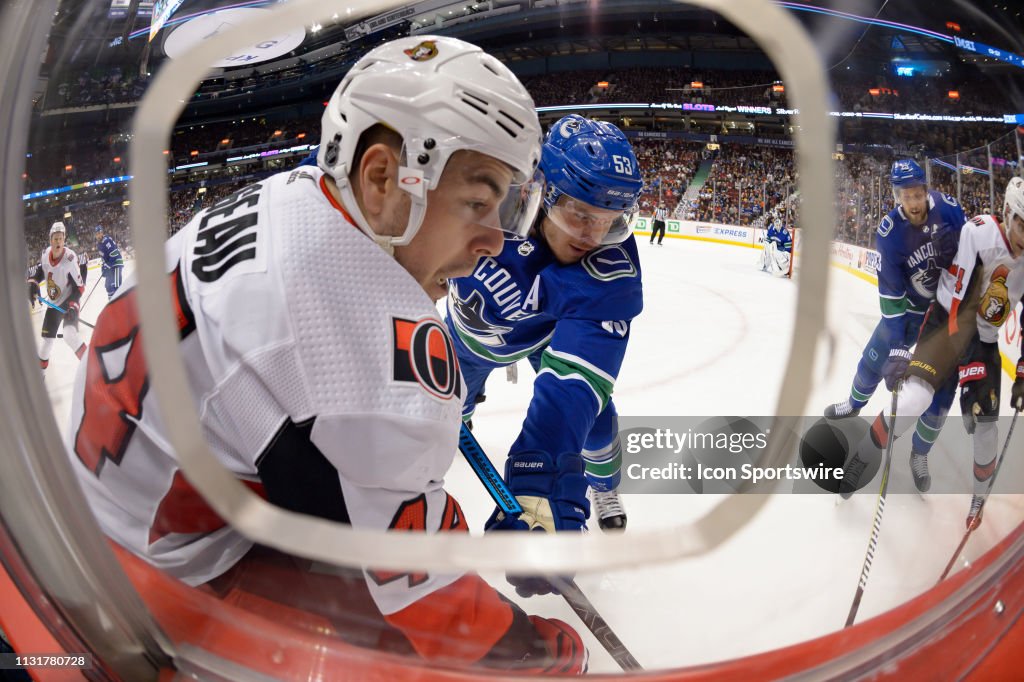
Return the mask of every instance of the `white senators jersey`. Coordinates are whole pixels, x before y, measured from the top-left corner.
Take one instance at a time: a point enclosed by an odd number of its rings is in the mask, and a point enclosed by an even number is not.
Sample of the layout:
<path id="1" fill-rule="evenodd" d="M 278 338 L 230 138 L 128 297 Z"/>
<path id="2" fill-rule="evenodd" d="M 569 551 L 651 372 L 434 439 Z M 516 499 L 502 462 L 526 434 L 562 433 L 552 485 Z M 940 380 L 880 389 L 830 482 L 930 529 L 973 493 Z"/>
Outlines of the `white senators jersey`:
<path id="1" fill-rule="evenodd" d="M 429 296 L 397 262 L 357 229 L 328 192 L 322 170 L 304 166 L 242 189 L 195 216 L 165 247 L 168 282 L 175 294 L 181 353 L 206 440 L 221 464 L 278 506 L 368 529 L 463 530 L 467 527 L 457 504 L 441 487 L 457 448 L 463 385 L 452 343 Z M 102 529 L 113 539 L 152 564 L 190 584 L 202 584 L 228 570 L 252 545 L 214 513 L 183 476 L 149 385 L 137 318 L 134 279 L 130 278 L 101 313 L 76 380 L 67 448 Z M 460 576 L 403 576 L 367 571 L 371 591 L 381 611 L 388 615 L 457 580 Z"/>
<path id="2" fill-rule="evenodd" d="M 957 255 L 948 270 L 942 272 L 937 291 L 938 302 L 949 312 L 950 333 L 957 332 L 957 314 L 976 308 L 977 327 L 981 341 L 991 343 L 998 341 L 998 328 L 1005 322 L 1024 293 L 1024 258 L 1013 259 L 1001 220 L 995 216 L 983 215 L 966 222 L 962 230 Z"/>
<path id="3" fill-rule="evenodd" d="M 38 282 L 46 292 L 47 299 L 56 305 L 61 306 L 72 294 L 76 289 L 84 286 L 78 262 L 78 258 L 74 251 L 65 247 L 60 258 L 53 260 L 51 247 L 47 246 L 42 252 L 39 265 L 28 279 Z"/>

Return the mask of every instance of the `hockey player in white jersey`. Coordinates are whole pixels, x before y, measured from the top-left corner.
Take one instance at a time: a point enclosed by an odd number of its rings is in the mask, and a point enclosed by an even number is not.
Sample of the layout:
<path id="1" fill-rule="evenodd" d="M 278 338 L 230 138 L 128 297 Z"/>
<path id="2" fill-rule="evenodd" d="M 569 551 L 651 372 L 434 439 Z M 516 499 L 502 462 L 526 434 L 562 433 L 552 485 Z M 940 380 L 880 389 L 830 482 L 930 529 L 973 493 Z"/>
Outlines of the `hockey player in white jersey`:
<path id="1" fill-rule="evenodd" d="M 957 252 L 951 265 L 941 273 L 935 302 L 930 307 L 915 352 L 904 367 L 905 378 L 897 399 L 897 418 L 893 427 L 896 436 L 902 434 L 925 410 L 948 377 L 959 368 L 960 402 L 965 427 L 973 438 L 974 460 L 974 493 L 966 522 L 968 529 L 979 525 L 989 482 L 994 473 L 998 439 L 997 426 L 1001 380 L 1001 364 L 998 346 L 998 331 L 1024 293 L 1024 180 L 1015 176 L 1007 185 L 1002 218 L 991 215 L 980 215 L 969 221 L 962 228 Z M 875 420 L 870 431 L 875 447 L 886 447 L 890 426 L 883 412 Z M 1019 411 L 1021 401 L 1016 382 L 1011 392 L 1011 406 Z M 1024 376 L 1024 357 L 1017 362 L 1018 376 Z"/>
<path id="2" fill-rule="evenodd" d="M 317 167 L 304 166 L 251 185 L 205 209 L 166 244 L 166 265 L 178 312 L 180 347 L 205 437 L 219 461 L 274 505 L 366 529 L 465 533 L 468 521 L 442 482 L 457 450 L 464 386 L 454 348 L 433 304 L 446 293 L 448 279 L 469 274 L 479 258 L 499 253 L 506 233 L 526 234 L 543 194 L 539 173 L 540 129 L 530 96 L 506 66 L 473 46 L 451 38 L 419 37 L 395 40 L 370 51 L 347 73 L 325 109 Z M 267 556 L 215 514 L 184 478 L 164 436 L 140 347 L 133 280 L 128 278 L 97 320 L 92 353 L 76 384 L 68 449 L 101 527 L 115 542 L 191 585 L 205 584 L 219 594 L 245 591 Z M 537 673 L 585 671 L 587 653 L 577 632 L 561 621 L 526 615 L 476 575 L 388 574 L 367 568 L 358 580 L 338 578 L 330 593 L 311 593 L 307 585 L 324 583 L 304 572 L 271 599 L 320 613 L 347 639 L 452 664 L 508 668 Z M 330 603 L 374 603 L 359 623 L 338 624 L 347 614 L 330 610 Z"/>
<path id="3" fill-rule="evenodd" d="M 50 245 L 43 250 L 39 264 L 29 271 L 27 279 L 29 300 L 34 303 L 40 296 L 40 285 L 45 282 L 46 298 L 50 305 L 45 310 L 41 333 L 42 340 L 38 350 L 40 365 L 44 372 L 48 366 L 54 340 L 62 324 L 64 341 L 80 360 L 88 348 L 78 333 L 79 303 L 84 287 L 84 283 L 77 255 L 71 249 L 66 247 L 66 226 L 59 220 L 51 226 L 49 237 Z"/>

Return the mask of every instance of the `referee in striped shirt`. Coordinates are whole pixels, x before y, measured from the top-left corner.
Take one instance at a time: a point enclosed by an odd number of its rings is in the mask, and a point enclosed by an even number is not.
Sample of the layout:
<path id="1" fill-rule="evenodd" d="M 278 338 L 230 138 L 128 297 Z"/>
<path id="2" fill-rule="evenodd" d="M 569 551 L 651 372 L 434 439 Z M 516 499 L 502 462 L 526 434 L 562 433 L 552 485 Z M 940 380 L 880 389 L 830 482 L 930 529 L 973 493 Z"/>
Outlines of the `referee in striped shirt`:
<path id="1" fill-rule="evenodd" d="M 653 223 L 653 228 L 650 240 L 650 244 L 654 244 L 655 237 L 658 236 L 658 246 L 662 245 L 662 241 L 665 234 L 665 228 L 668 212 L 663 200 L 660 200 L 658 206 L 655 211 Z"/>

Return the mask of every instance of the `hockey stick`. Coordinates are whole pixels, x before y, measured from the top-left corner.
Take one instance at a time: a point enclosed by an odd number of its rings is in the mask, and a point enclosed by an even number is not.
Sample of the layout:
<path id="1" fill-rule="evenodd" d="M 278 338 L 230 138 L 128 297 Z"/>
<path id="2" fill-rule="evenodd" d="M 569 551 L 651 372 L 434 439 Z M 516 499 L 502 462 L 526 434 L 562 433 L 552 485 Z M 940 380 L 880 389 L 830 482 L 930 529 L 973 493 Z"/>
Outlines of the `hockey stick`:
<path id="1" fill-rule="evenodd" d="M 100 277 L 97 277 L 94 282 L 90 290 L 85 296 L 80 304 L 80 308 L 84 308 L 86 303 L 93 292 L 96 288 L 96 286 L 100 280 Z"/>
<path id="2" fill-rule="evenodd" d="M 572 578 L 559 577 L 552 580 L 558 584 L 561 593 L 569 605 L 607 652 L 624 671 L 633 671 L 644 670 L 641 666 L 621 641 L 578 586 Z"/>
<path id="3" fill-rule="evenodd" d="M 459 449 L 483 485 L 497 505 L 505 514 L 514 515 L 522 513 L 523 509 L 483 451 L 481 447 L 467 425 L 463 421 L 459 438 Z"/>
<path id="4" fill-rule="evenodd" d="M 872 529 L 856 592 L 847 617 L 844 627 L 849 627 L 854 623 L 866 586 L 871 566 L 877 546 L 881 523 L 885 507 L 888 479 L 890 468 L 892 451 L 895 439 L 895 426 L 899 391 L 902 384 L 902 380 L 896 387 L 892 394 L 889 430 L 882 477 L 874 514 Z"/>
<path id="5" fill-rule="evenodd" d="M 37 297 L 40 302 L 44 305 L 53 309 L 63 314 L 67 314 L 67 310 L 62 308 L 55 304 L 41 297 Z M 95 329 L 95 325 L 87 322 L 79 317 L 78 321 L 90 328 Z"/>
<path id="6" fill-rule="evenodd" d="M 1015 410 L 1004 444 L 991 479 L 988 486 L 980 509 L 979 514 L 983 511 L 985 503 L 993 487 L 1008 448 L 1011 437 L 1020 411 Z M 936 584 L 940 583 L 947 577 L 956 561 L 960 555 L 973 531 L 976 526 L 973 525 L 968 528 L 939 578 Z"/>
<path id="7" fill-rule="evenodd" d="M 552 580 L 559 583 L 561 594 L 568 604 L 601 645 L 624 671 L 635 670 L 642 670 L 642 668 L 626 647 L 571 578 L 557 577 Z M 507 513 L 518 514 L 522 512 L 522 508 L 480 446 L 467 425 L 463 423 L 460 431 L 459 448 L 498 507 Z"/>

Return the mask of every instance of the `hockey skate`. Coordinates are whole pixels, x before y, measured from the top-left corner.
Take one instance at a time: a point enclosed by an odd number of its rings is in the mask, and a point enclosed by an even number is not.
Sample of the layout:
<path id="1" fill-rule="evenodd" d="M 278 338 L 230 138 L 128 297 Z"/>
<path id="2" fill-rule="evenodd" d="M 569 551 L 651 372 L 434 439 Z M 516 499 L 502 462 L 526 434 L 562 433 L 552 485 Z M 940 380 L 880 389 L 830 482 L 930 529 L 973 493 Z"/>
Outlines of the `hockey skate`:
<path id="1" fill-rule="evenodd" d="M 600 528 L 604 531 L 624 531 L 626 526 L 627 518 L 619 496 L 616 490 L 600 491 L 591 488 L 591 497 Z"/>
<path id="2" fill-rule="evenodd" d="M 844 467 L 842 481 L 840 482 L 839 489 L 840 496 L 845 500 L 850 498 L 859 488 L 860 479 L 867 467 L 868 461 L 859 457 L 859 455 L 855 453 Z"/>
<path id="3" fill-rule="evenodd" d="M 824 417 L 828 419 L 840 419 L 857 416 L 861 408 L 852 406 L 849 398 L 841 402 L 830 405 L 824 410 Z"/>
<path id="4" fill-rule="evenodd" d="M 983 512 L 983 506 L 985 502 L 985 498 L 975 493 L 972 498 L 970 509 L 966 521 L 966 529 L 970 531 L 978 528 L 981 524 Z"/>
<path id="5" fill-rule="evenodd" d="M 926 454 L 911 452 L 910 466 L 916 488 L 919 492 L 924 493 L 929 490 L 931 481 Z"/>

